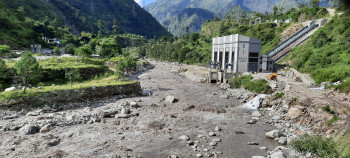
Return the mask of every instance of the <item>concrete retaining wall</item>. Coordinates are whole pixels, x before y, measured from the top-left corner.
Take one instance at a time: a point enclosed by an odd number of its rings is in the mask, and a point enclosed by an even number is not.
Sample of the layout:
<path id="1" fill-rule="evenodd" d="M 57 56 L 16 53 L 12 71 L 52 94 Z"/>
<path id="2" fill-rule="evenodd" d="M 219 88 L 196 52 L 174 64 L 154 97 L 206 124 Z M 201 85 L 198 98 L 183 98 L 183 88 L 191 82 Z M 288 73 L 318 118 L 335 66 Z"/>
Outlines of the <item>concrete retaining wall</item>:
<path id="1" fill-rule="evenodd" d="M 136 94 L 141 91 L 141 87 L 139 82 L 131 84 L 125 85 L 106 86 L 100 87 L 93 87 L 80 89 L 66 90 L 56 91 L 43 94 L 39 96 L 32 96 L 15 99 L 0 101 L 0 108 L 7 109 L 20 110 L 25 107 L 33 107 L 47 105 L 51 105 L 55 103 L 60 103 L 77 102 L 88 101 L 86 100 L 92 101 L 96 99 L 113 97 L 113 96 L 125 94 L 126 95 L 132 94 Z"/>

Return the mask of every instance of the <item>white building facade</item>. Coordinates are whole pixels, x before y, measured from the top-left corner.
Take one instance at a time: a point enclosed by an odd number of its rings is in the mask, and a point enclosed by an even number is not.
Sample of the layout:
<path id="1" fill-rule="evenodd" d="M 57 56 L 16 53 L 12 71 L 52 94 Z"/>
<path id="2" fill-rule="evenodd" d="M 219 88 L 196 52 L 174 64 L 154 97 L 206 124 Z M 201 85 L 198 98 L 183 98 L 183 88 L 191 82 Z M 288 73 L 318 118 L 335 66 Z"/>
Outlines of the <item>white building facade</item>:
<path id="1" fill-rule="evenodd" d="M 214 38 L 213 40 L 212 53 L 212 57 L 211 61 L 219 64 L 218 67 L 221 71 L 222 70 L 227 73 L 248 72 L 262 72 L 262 60 L 260 55 L 261 49 L 261 40 L 248 37 L 237 34 L 234 35 Z"/>

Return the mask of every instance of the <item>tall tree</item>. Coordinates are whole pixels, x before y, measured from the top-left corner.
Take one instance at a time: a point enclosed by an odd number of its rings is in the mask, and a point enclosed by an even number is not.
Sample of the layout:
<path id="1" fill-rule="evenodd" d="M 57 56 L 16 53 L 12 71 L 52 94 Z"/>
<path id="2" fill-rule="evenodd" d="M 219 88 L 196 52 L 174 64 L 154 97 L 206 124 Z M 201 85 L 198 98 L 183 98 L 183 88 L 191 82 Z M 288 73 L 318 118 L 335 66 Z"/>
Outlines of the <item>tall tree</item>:
<path id="1" fill-rule="evenodd" d="M 119 28 L 119 21 L 116 19 L 114 19 L 113 22 L 113 27 L 112 25 L 113 33 L 114 35 L 118 35 L 120 33 Z"/>
<path id="2" fill-rule="evenodd" d="M 6 65 L 5 61 L 0 58 L 0 88 L 2 88 L 2 84 L 5 83 L 9 76 L 8 75 L 8 69 Z"/>
<path id="3" fill-rule="evenodd" d="M 278 12 L 278 8 L 279 7 L 275 6 L 273 8 L 273 13 L 275 16 Z"/>
<path id="4" fill-rule="evenodd" d="M 14 65 L 14 67 L 17 73 L 21 80 L 22 84 L 24 87 L 24 93 L 26 93 L 26 89 L 28 86 L 30 84 L 39 82 L 42 75 L 41 74 L 41 68 L 38 62 L 37 61 L 30 52 L 26 52 L 21 55 L 21 59 Z"/>
<path id="5" fill-rule="evenodd" d="M 310 3 L 313 8 L 317 8 L 320 2 L 320 0 L 311 0 L 311 3 Z"/>
<path id="6" fill-rule="evenodd" d="M 53 49 L 53 54 L 57 56 L 60 56 L 61 55 L 61 51 L 60 48 L 56 47 Z"/>
<path id="7" fill-rule="evenodd" d="M 103 35 L 103 29 L 104 25 L 103 27 L 103 21 L 102 20 L 98 20 L 98 29 L 99 27 L 98 35 L 101 39 Z"/>

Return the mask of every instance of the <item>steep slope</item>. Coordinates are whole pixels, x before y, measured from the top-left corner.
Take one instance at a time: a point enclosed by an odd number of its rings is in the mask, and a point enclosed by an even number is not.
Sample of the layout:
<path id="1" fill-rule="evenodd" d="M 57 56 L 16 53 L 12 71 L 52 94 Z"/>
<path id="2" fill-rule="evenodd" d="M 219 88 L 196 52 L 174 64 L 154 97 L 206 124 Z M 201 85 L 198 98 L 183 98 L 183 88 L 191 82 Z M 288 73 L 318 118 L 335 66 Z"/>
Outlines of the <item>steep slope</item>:
<path id="1" fill-rule="evenodd" d="M 164 22 L 163 24 L 173 35 L 178 36 L 183 35 L 186 31 L 186 27 L 189 26 L 189 31 L 190 33 L 195 32 L 199 32 L 201 29 L 201 24 L 205 22 L 205 21 L 209 19 L 213 19 L 215 15 L 211 12 L 204 9 L 194 8 L 187 8 L 182 11 L 170 19 L 165 21 Z"/>
<path id="2" fill-rule="evenodd" d="M 97 21 L 102 19 L 104 26 L 104 32 L 106 33 L 110 32 L 112 28 L 113 20 L 116 19 L 120 21 L 120 29 L 122 33 L 130 33 L 137 34 L 149 37 L 168 35 L 170 35 L 150 14 L 140 7 L 137 3 L 132 0 L 73 0 L 75 1 L 67 0 L 33 0 L 29 1 L 25 0 L 4 0 L 4 3 L 11 8 L 17 8 L 23 5 L 28 16 L 36 20 L 43 20 L 47 16 L 51 19 L 55 18 L 55 14 L 60 16 L 64 20 L 65 24 L 70 26 L 78 32 L 83 31 L 93 31 L 97 32 Z"/>
<path id="3" fill-rule="evenodd" d="M 145 7 L 145 9 L 151 13 L 163 26 L 168 27 L 170 21 L 172 21 L 180 16 L 177 14 L 182 14 L 183 10 L 187 8 L 199 8 L 207 10 L 213 13 L 218 16 L 222 19 L 228 15 L 232 18 L 237 18 L 238 13 L 243 14 L 240 16 L 247 17 L 251 17 L 255 15 L 254 13 L 257 12 L 261 13 L 272 12 L 273 8 L 275 5 L 283 11 L 286 11 L 292 8 L 298 8 L 300 4 L 309 4 L 311 0 L 219 0 L 221 1 L 213 0 L 159 0 Z M 320 6 L 331 6 L 335 5 L 335 0 L 321 0 Z M 178 35 L 180 31 L 175 28 L 182 28 L 181 26 L 177 26 L 173 21 L 174 26 L 172 28 L 168 28 L 172 33 Z M 181 21 L 187 21 L 185 18 Z M 192 28 L 197 27 L 189 25 Z M 199 23 L 194 25 L 200 25 Z M 196 14 L 200 17 L 201 15 Z"/>

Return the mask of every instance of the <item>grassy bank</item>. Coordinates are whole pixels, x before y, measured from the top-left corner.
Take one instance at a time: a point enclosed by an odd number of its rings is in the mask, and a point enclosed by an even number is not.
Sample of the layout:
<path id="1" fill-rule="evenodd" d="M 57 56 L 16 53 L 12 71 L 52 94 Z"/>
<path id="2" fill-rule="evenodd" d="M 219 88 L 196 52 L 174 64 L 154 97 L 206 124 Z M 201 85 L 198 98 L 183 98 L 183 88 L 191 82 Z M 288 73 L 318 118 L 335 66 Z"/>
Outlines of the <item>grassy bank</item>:
<path id="1" fill-rule="evenodd" d="M 299 152 L 306 153 L 311 153 L 315 156 L 325 158 L 346 158 L 350 157 L 350 134 L 348 131 L 344 136 L 340 136 L 333 138 L 326 138 L 319 136 L 314 136 L 304 135 L 295 140 L 290 143 L 291 148 L 292 147 Z"/>
<path id="2" fill-rule="evenodd" d="M 64 90 L 81 89 L 85 88 L 94 87 L 110 86 L 117 85 L 125 85 L 134 83 L 137 81 L 117 80 L 115 76 L 114 75 L 106 78 L 100 78 L 92 80 L 79 83 L 67 84 L 62 85 L 44 86 L 44 87 L 28 89 L 26 94 L 25 92 L 25 95 L 22 90 L 7 92 L 0 93 L 0 99 L 1 101 L 6 100 L 31 96 L 39 96 L 49 92 L 52 92 Z"/>
<path id="3" fill-rule="evenodd" d="M 267 93 L 270 89 L 270 88 L 267 81 L 263 79 L 255 80 L 251 80 L 254 78 L 250 75 L 247 75 L 239 77 L 237 76 L 230 80 L 231 83 L 233 88 L 240 88 L 242 87 L 247 90 L 257 93 Z"/>

